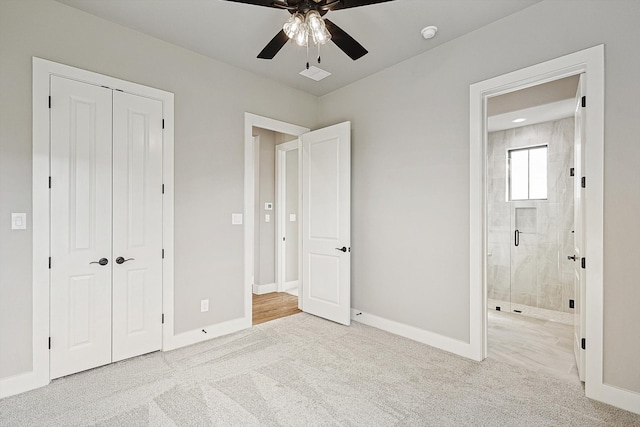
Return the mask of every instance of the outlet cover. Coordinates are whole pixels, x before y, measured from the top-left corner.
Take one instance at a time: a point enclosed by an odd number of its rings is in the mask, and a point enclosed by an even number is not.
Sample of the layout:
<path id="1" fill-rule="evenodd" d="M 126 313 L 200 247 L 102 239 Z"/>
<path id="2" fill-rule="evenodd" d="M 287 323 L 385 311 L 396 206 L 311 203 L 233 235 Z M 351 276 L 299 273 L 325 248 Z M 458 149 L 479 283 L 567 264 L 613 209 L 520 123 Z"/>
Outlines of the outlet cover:
<path id="1" fill-rule="evenodd" d="M 203 299 L 205 300 L 201 300 L 201 312 L 207 312 L 209 309 L 209 300 L 207 299 Z"/>

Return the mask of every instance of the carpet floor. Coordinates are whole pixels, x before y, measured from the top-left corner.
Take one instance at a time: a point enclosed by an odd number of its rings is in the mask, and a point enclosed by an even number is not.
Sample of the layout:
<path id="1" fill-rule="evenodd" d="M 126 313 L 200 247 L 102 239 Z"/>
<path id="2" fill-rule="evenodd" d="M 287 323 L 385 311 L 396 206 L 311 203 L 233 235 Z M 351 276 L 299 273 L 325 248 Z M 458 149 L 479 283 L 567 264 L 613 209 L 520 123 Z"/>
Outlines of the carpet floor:
<path id="1" fill-rule="evenodd" d="M 166 353 L 158 352 L 55 380 L 49 386 L 0 400 L 0 426 L 51 426 L 74 425 L 127 426 L 464 426 L 640 426 L 640 416 L 587 399 L 580 383 L 566 381 L 538 372 L 488 359 L 479 363 L 358 323 L 345 327 L 302 313 L 256 326 L 250 329 Z"/>

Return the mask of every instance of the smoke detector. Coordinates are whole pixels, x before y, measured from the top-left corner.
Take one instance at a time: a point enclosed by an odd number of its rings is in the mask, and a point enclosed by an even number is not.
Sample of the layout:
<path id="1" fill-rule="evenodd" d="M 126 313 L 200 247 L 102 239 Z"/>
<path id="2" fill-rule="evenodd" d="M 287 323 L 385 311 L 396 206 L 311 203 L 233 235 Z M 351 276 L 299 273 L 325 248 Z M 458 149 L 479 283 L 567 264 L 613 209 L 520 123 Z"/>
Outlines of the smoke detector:
<path id="1" fill-rule="evenodd" d="M 435 26 L 427 26 L 421 30 L 421 34 L 423 38 L 427 40 L 433 38 L 436 34 L 438 30 L 439 29 Z"/>

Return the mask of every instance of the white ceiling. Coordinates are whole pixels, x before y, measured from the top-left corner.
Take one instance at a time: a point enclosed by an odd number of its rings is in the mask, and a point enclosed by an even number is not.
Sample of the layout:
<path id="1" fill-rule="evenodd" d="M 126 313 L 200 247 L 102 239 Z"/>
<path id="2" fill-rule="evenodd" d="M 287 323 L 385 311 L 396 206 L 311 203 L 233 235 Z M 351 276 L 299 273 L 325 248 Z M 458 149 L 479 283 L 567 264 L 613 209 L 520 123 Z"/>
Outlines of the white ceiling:
<path id="1" fill-rule="evenodd" d="M 271 60 L 256 59 L 257 54 L 279 31 L 289 15 L 288 11 L 220 0 L 56 0 L 62 3 L 171 43 L 299 89 L 314 95 L 321 96 L 418 54 L 447 42 L 536 3 L 541 0 L 398 0 L 361 7 L 329 12 L 326 16 L 362 44 L 370 53 L 354 62 L 331 42 L 321 50 L 322 62 L 319 67 L 333 74 L 319 83 L 299 75 L 306 62 L 306 52 L 290 42 Z M 440 29 L 434 39 L 424 40 L 419 32 L 427 25 L 435 25 Z M 310 48 L 310 60 L 316 56 Z M 311 64 L 318 66 L 312 59 Z"/>

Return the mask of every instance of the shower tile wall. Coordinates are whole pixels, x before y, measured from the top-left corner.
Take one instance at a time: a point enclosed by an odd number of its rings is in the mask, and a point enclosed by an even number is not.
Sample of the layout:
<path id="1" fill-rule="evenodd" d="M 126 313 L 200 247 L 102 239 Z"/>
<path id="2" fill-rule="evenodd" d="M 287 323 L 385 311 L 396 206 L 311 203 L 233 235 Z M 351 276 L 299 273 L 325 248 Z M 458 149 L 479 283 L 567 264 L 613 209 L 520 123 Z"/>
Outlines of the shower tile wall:
<path id="1" fill-rule="evenodd" d="M 573 312 L 569 307 L 569 299 L 573 299 L 573 264 L 566 256 L 573 253 L 573 178 L 568 174 L 573 162 L 574 118 L 567 118 L 488 134 L 488 257 L 487 261 L 488 287 L 488 298 L 556 311 Z M 507 149 L 548 144 L 548 200 L 507 202 Z M 521 221 L 525 220 L 530 227 L 535 227 L 535 233 L 521 233 L 520 246 L 514 250 L 514 234 L 517 210 Z M 525 251 L 531 255 L 525 257 Z"/>

